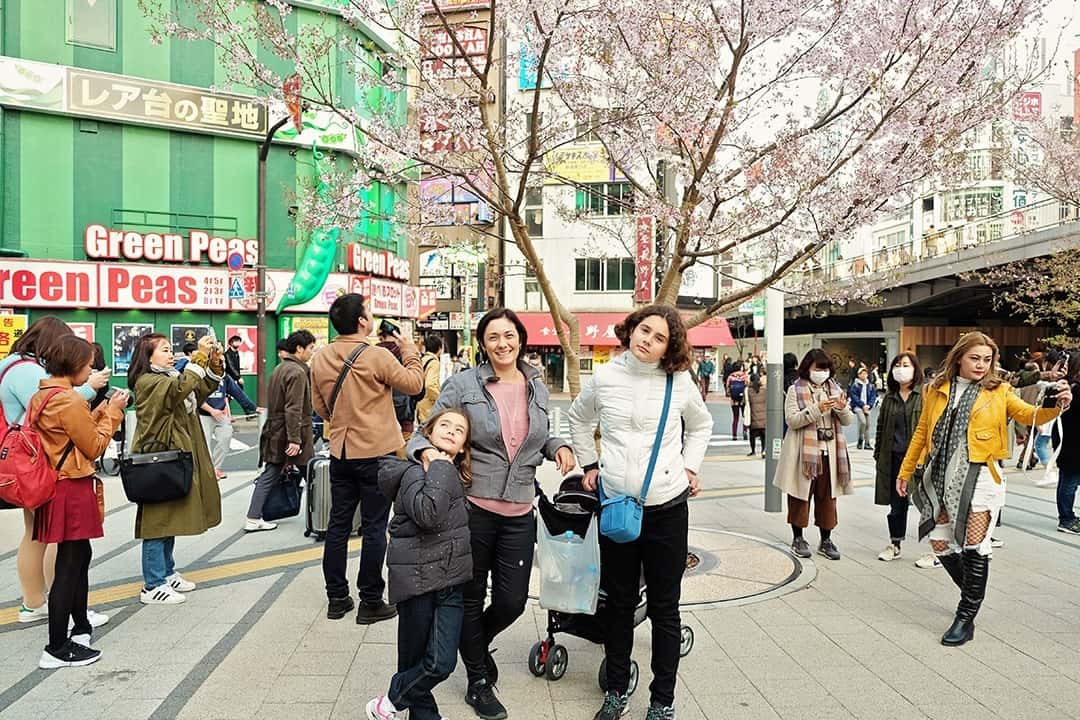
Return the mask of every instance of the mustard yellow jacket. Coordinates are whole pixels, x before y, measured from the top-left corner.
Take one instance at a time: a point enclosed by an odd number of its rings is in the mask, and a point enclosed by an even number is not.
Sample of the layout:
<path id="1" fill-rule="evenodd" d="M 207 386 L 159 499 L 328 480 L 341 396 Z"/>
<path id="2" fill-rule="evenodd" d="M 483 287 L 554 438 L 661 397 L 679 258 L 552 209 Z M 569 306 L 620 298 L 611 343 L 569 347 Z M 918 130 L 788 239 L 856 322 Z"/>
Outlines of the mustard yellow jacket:
<path id="1" fill-rule="evenodd" d="M 973 463 L 987 463 L 992 460 L 1007 459 L 1010 455 L 1008 447 L 1007 421 L 1014 418 L 1027 425 L 1032 424 L 1032 416 L 1037 413 L 1033 424 L 1041 425 L 1057 417 L 1061 413 L 1059 408 L 1036 408 L 1020 399 L 1008 383 L 1003 383 L 993 390 L 981 389 L 972 409 L 968 431 L 968 445 L 969 461 Z M 933 431 L 939 419 L 948 406 L 950 385 L 947 381 L 938 388 L 930 385 L 925 388 L 922 411 L 899 472 L 899 478 L 910 480 L 917 466 L 924 464 L 931 449 Z M 1000 482 L 999 475 L 994 472 L 995 481 Z"/>

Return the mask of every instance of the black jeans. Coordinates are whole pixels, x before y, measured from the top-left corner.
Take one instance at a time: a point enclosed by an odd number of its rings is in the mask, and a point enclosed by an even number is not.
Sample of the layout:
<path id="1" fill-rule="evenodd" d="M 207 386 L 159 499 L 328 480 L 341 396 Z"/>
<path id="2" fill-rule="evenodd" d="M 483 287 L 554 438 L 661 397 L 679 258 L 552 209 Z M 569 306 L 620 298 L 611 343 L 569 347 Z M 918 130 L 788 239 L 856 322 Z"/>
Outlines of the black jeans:
<path id="1" fill-rule="evenodd" d="M 48 595 L 49 633 L 48 650 L 57 651 L 68 641 L 68 629 L 69 617 L 74 623 L 71 634 L 90 634 L 92 629 L 87 617 L 88 587 L 88 574 L 92 553 L 90 539 L 58 542 L 55 566 L 55 577 Z"/>
<path id="2" fill-rule="evenodd" d="M 323 570 L 328 598 L 343 598 L 350 595 L 346 574 L 349 537 L 353 529 L 353 520 L 359 504 L 361 511 L 361 529 L 362 542 L 357 583 L 360 601 L 375 605 L 382 601 L 385 584 L 382 573 L 387 547 L 387 528 L 391 502 L 383 496 L 378 487 L 379 458 L 351 460 L 330 458 L 331 511 L 324 543 Z"/>
<path id="3" fill-rule="evenodd" d="M 750 452 L 754 454 L 756 445 L 755 441 L 760 438 L 761 444 L 761 450 L 763 454 L 766 451 L 765 442 L 766 429 L 755 429 L 751 428 L 749 431 Z"/>
<path id="4" fill-rule="evenodd" d="M 460 650 L 470 685 L 486 677 L 485 655 L 493 639 L 523 614 L 527 602 L 536 533 L 536 521 L 533 513 L 518 517 L 507 517 L 486 511 L 470 503 L 468 507 L 472 557 L 474 572 L 473 579 L 464 586 L 464 617 L 461 635 Z M 485 609 L 489 573 L 492 587 L 491 604 Z"/>
<path id="5" fill-rule="evenodd" d="M 1057 487 L 1056 497 L 1059 519 L 1059 525 L 1066 525 L 1076 520 L 1074 508 L 1077 489 L 1080 485 L 1080 471 L 1059 469 L 1059 481 Z"/>
<path id="6" fill-rule="evenodd" d="M 652 633 L 652 665 L 653 680 L 650 686 L 650 702 L 664 706 L 673 706 L 679 659 L 681 624 L 679 604 L 688 548 L 688 504 L 683 502 L 669 508 L 645 512 L 640 537 L 632 543 L 617 544 L 601 536 L 601 587 L 606 593 L 606 632 L 604 644 L 607 662 L 607 679 L 609 692 L 625 694 L 629 686 L 631 653 L 634 633 L 634 611 L 638 602 L 642 569 L 646 583 L 647 611 Z"/>
<path id="7" fill-rule="evenodd" d="M 388 697 L 398 710 L 408 709 L 411 720 L 440 720 L 441 716 L 432 692 L 434 687 L 449 677 L 455 668 L 464 612 L 462 585 L 409 598 L 398 603 L 398 670 L 391 680 Z"/>
<path id="8" fill-rule="evenodd" d="M 900 470 L 904 455 L 893 453 L 891 457 L 890 482 L 890 511 L 887 518 L 891 542 L 899 545 L 906 537 L 908 513 L 910 501 L 907 496 L 900 496 L 897 491 L 895 482 Z"/>

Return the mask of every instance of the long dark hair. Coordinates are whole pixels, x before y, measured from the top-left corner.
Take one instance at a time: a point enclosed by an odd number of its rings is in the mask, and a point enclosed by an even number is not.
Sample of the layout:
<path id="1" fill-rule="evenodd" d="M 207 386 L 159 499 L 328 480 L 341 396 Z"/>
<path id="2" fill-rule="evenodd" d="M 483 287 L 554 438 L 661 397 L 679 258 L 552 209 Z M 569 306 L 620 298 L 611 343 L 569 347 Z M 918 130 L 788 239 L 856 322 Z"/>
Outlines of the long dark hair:
<path id="1" fill-rule="evenodd" d="M 493 320 L 504 318 L 508 320 L 515 326 L 519 339 L 519 346 L 516 361 L 520 362 L 522 354 L 527 344 L 527 331 L 525 325 L 513 310 L 501 307 L 490 310 L 479 321 L 476 334 L 479 341 L 479 347 L 478 352 L 482 361 L 488 361 L 485 348 L 485 334 L 488 326 Z"/>
<path id="2" fill-rule="evenodd" d="M 900 389 L 900 385 L 893 376 L 893 369 L 897 367 L 899 363 L 902 359 L 907 358 L 913 366 L 914 370 L 911 384 L 913 388 L 917 387 L 920 383 L 922 376 L 922 372 L 920 364 L 914 353 L 904 351 L 898 354 L 890 364 L 886 379 L 886 383 L 888 391 L 894 393 L 899 393 Z"/>
<path id="3" fill-rule="evenodd" d="M 64 321 L 54 316 L 49 315 L 40 318 L 34 322 L 10 348 L 10 354 L 31 356 L 38 360 L 40 364 L 44 365 L 59 339 L 66 336 L 73 335 L 73 331 Z"/>
<path id="4" fill-rule="evenodd" d="M 630 347 L 630 339 L 635 328 L 648 317 L 657 316 L 665 320 L 669 329 L 668 347 L 660 362 L 660 367 L 668 373 L 673 373 L 689 369 L 692 364 L 692 349 L 688 340 L 686 325 L 682 317 L 676 309 L 667 305 L 653 304 L 641 308 L 631 313 L 620 323 L 614 329 L 616 335 L 624 347 Z"/>
<path id="5" fill-rule="evenodd" d="M 141 336 L 133 351 L 127 377 L 129 389 L 134 392 L 138 379 L 144 374 L 152 371 L 150 359 L 156 348 L 157 343 L 163 340 L 168 341 L 167 337 L 157 332 Z"/>

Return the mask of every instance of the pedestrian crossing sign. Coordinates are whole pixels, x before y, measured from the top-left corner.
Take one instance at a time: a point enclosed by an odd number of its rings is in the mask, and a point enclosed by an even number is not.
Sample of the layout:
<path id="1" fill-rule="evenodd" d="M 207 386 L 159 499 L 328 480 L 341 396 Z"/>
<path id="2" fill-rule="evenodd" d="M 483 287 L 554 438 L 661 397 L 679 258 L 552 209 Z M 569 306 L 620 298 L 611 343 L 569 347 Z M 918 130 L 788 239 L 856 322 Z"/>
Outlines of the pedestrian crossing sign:
<path id="1" fill-rule="evenodd" d="M 232 278 L 228 295 L 230 300 L 243 300 L 245 296 L 245 292 L 241 278 L 237 277 Z"/>

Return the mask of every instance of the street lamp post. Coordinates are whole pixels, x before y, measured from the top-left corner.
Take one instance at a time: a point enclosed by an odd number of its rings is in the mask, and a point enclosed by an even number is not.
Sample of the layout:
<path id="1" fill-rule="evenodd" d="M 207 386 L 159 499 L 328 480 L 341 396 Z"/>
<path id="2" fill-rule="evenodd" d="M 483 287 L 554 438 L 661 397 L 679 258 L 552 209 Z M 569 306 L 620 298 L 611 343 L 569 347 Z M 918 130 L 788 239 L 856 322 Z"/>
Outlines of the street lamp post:
<path id="1" fill-rule="evenodd" d="M 259 147 L 257 193 L 257 278 L 256 287 L 257 309 L 257 356 L 256 360 L 257 384 L 257 403 L 264 407 L 267 399 L 268 376 L 267 365 L 266 290 L 266 166 L 267 159 L 273 137 L 293 116 L 287 115 L 270 128 L 264 140 Z"/>
<path id="2" fill-rule="evenodd" d="M 766 456 L 764 486 L 764 509 L 768 512 L 780 512 L 782 508 L 782 495 L 779 488 L 773 486 L 772 481 L 778 464 L 783 436 L 784 411 L 783 363 L 784 345 L 783 292 L 771 287 L 766 290 L 765 325 L 765 334 L 767 350 L 767 399 L 765 452 Z"/>

